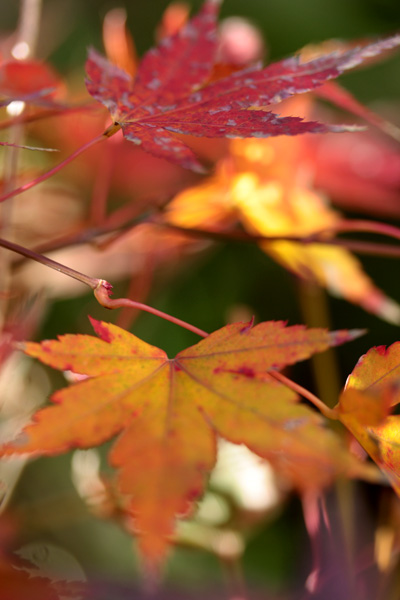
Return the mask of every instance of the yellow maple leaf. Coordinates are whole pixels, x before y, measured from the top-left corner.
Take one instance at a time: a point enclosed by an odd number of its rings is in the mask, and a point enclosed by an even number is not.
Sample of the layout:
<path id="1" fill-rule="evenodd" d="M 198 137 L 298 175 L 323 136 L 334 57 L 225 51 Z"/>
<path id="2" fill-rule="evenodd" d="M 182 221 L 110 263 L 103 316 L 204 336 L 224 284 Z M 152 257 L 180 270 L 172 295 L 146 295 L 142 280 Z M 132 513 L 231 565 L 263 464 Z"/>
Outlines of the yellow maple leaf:
<path id="1" fill-rule="evenodd" d="M 305 237 L 335 226 L 342 216 L 331 208 L 322 194 L 312 188 L 312 168 L 302 156 L 304 152 L 304 136 L 282 138 L 233 140 L 230 145 L 230 154 L 217 165 L 216 174 L 197 186 L 184 191 L 171 202 L 166 211 L 165 218 L 171 224 L 189 228 L 211 228 L 218 231 L 239 222 L 252 234 L 266 237 L 271 236 Z M 280 264 L 298 276 L 322 286 L 335 296 L 342 297 L 391 322 L 400 323 L 400 307 L 377 288 L 364 271 L 360 262 L 346 249 L 329 244 L 330 237 L 327 233 L 327 243 L 304 243 L 288 241 L 262 241 L 259 246 Z"/>

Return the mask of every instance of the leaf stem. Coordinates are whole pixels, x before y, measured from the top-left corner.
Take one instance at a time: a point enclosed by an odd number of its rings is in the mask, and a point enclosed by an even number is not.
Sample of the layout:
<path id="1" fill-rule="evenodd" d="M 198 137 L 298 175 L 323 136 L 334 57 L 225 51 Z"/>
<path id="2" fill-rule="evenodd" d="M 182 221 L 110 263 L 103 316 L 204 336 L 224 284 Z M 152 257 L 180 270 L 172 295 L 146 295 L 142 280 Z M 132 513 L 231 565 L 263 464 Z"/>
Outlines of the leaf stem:
<path id="1" fill-rule="evenodd" d="M 107 202 L 109 194 L 112 176 L 115 160 L 115 144 L 112 148 L 109 143 L 101 147 L 101 155 L 98 162 L 98 166 L 94 180 L 90 208 L 90 214 L 89 221 L 91 226 L 101 226 L 105 221 L 107 213 Z M 117 141 L 115 137 L 112 141 Z"/>
<path id="2" fill-rule="evenodd" d="M 276 371 L 268 371 L 268 375 L 269 375 L 281 383 L 285 385 L 291 389 L 311 402 L 315 406 L 319 409 L 322 414 L 326 417 L 333 420 L 338 420 L 338 418 L 336 410 L 330 408 L 316 396 L 309 391 L 305 388 L 298 384 L 294 382 L 281 373 Z"/>
<path id="3" fill-rule="evenodd" d="M 182 327 L 202 337 L 207 337 L 208 333 L 178 318 L 172 316 L 151 306 L 125 298 L 111 299 L 110 295 L 112 288 L 111 284 L 104 280 L 100 280 L 94 291 L 94 294 L 99 303 L 105 308 L 112 309 L 127 307 L 145 311 L 169 321 Z"/>
<path id="4" fill-rule="evenodd" d="M 0 198 L 0 202 L 3 202 L 11 197 L 17 196 L 44 181 L 50 178 L 85 151 L 107 137 L 109 137 L 108 130 L 80 147 L 60 163 L 48 171 L 17 188 L 3 194 Z"/>

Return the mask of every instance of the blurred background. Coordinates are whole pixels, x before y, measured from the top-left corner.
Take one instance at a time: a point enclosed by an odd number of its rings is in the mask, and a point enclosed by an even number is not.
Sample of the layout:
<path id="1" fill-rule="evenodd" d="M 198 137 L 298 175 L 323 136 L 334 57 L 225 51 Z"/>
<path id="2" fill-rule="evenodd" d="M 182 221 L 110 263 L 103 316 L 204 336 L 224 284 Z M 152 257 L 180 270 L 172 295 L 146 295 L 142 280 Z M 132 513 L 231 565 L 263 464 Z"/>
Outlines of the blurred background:
<path id="1" fill-rule="evenodd" d="M 57 247 L 53 258 L 114 283 L 115 295 L 135 297 L 210 332 L 233 320 L 279 320 L 340 328 L 366 328 L 368 335 L 342 348 L 328 360 L 334 379 L 315 383 L 314 372 L 324 372 L 327 363 L 301 364 L 291 370 L 292 379 L 331 399 L 344 384 L 359 357 L 374 345 L 389 345 L 398 339 L 398 327 L 295 277 L 258 248 L 248 244 L 203 241 L 190 248 L 172 247 L 164 263 L 146 251 L 146 236 L 132 241 L 121 236 L 116 246 L 101 238 L 111 250 L 107 257 L 93 245 Z M 303 586 L 313 568 L 312 545 L 303 520 L 304 503 L 263 462 L 246 452 L 223 444 L 220 463 L 196 518 L 178 529 L 177 544 L 166 567 L 166 598 L 239 598 L 247 586 L 250 598 L 276 599 L 309 598 Z M 134 542 L 114 504 L 107 463 L 108 443 L 104 448 L 22 463 L 19 459 L 2 476 L 8 487 L 6 502 L 18 524 L 16 534 L 20 555 L 34 563 L 42 574 L 92 582 L 96 599 L 140 598 L 140 570 Z M 400 27 L 400 4 L 394 0 L 224 0 L 220 19 L 239 15 L 254 26 L 264 41 L 264 60 L 279 60 L 307 45 L 329 40 L 363 40 L 395 33 Z M 139 57 L 154 44 L 156 34 L 168 1 L 43 0 L 35 57 L 52 65 L 65 87 L 60 96 L 78 103 L 90 100 L 83 84 L 87 47 L 103 50 L 103 22 L 112 9 L 124 8 L 127 26 Z M 169 356 L 198 341 L 194 334 L 147 314 L 106 313 L 82 287 L 73 285 L 61 275 L 25 263 L 15 268 L 15 293 L 27 293 L 23 310 L 29 310 L 32 326 L 23 332 L 23 337 L 52 338 L 64 333 L 91 332 L 87 316 L 119 323 L 143 339 L 166 350 Z M 393 493 L 361 482 L 328 491 L 326 498 L 333 534 L 321 541 L 328 580 L 320 598 L 345 598 L 349 588 L 338 582 L 346 528 L 358 558 L 357 569 L 366 576 L 362 583 L 375 599 L 384 574 L 393 574 L 376 567 L 376 532 L 382 511 L 393 511 Z M 108 156 L 93 152 L 30 196 L 29 208 L 23 196 L 14 204 L 13 237 L 21 243 L 47 249 L 67 230 L 73 233 L 92 209 L 93 190 L 105 160 L 112 162 L 112 139 Z M 107 214 L 136 202 L 141 207 L 149 197 L 156 204 L 201 181 L 200 177 L 134 152 L 110 178 Z M 339 82 L 370 108 L 400 127 L 400 52 L 342 77 Z M 374 198 L 366 206 L 341 192 L 331 199 L 350 218 L 372 218 L 400 225 L 400 144 L 373 130 L 379 152 L 389 152 L 392 166 L 386 180 L 381 179 Z M 5 365 L 3 389 L 21 401 L 29 394 L 37 405 L 66 382 L 63 376 L 21 357 Z M 59 148 L 66 154 L 103 130 L 105 116 L 79 114 L 74 122 L 43 121 L 29 130 L 29 137 Z M 364 270 L 388 296 L 399 301 L 399 267 L 395 259 L 361 255 Z M 3 1 L 1 7 L 0 56 L 6 61 L 17 28 L 20 3 Z M 20 160 L 27 173 L 48 169 L 54 162 L 53 156 Z M 199 148 L 207 157 L 222 155 L 226 148 L 218 145 Z M 45 203 L 48 221 L 39 224 L 35 206 Z M 390 206 L 379 201 L 380 187 L 390 191 Z M 321 102 L 326 118 L 344 120 Z M 94 210 L 92 225 L 102 224 Z M 193 1 L 189 6 L 196 11 L 202 3 Z M 135 212 L 127 212 L 128 220 L 135 218 Z M 348 123 L 357 120 L 347 114 Z"/>

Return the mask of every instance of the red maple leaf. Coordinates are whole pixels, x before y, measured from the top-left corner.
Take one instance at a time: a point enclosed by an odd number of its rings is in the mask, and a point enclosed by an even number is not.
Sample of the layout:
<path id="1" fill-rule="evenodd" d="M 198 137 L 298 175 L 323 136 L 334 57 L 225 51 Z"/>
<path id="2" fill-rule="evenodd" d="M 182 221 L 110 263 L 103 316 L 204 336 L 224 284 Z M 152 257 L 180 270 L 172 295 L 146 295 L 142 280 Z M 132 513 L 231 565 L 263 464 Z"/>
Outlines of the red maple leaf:
<path id="1" fill-rule="evenodd" d="M 26 101 L 35 104 L 52 105 L 52 101 L 58 97 L 62 97 L 64 90 L 64 86 L 61 80 L 53 69 L 48 65 L 35 60 L 28 60 L 24 61 L 16 60 L 9 60 L 3 62 L 0 66 L 0 106 L 6 106 L 12 101 L 17 100 Z"/>
<path id="2" fill-rule="evenodd" d="M 162 40 L 158 47 L 151 49 L 141 61 L 134 80 L 124 71 L 109 62 L 94 50 L 90 50 L 86 66 L 88 78 L 86 83 L 89 93 L 108 108 L 115 124 L 122 129 L 125 137 L 149 152 L 194 170 L 202 171 L 203 167 L 185 143 L 176 137 L 175 133 L 209 137 L 267 137 L 275 135 L 293 135 L 310 132 L 344 131 L 344 127 L 304 121 L 298 117 L 282 117 L 265 109 L 267 105 L 275 104 L 292 95 L 309 91 L 359 64 L 363 60 L 400 44 L 400 35 L 345 51 L 336 51 L 306 62 L 296 56 L 271 64 L 264 68 L 259 64 L 239 70 L 219 80 L 210 82 L 218 43 L 216 21 L 220 0 L 206 0 L 200 12 L 177 33 Z"/>

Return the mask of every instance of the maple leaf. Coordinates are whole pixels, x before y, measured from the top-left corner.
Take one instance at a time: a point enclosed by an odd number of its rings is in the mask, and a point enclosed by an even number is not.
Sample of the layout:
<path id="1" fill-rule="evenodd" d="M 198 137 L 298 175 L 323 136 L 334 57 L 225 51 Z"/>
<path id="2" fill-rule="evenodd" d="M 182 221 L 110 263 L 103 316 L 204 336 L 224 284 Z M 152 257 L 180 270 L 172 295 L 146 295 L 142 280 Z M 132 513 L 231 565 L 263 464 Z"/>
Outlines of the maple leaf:
<path id="1" fill-rule="evenodd" d="M 215 464 L 217 435 L 237 444 L 243 443 L 258 454 L 292 473 L 294 482 L 304 479 L 299 473 L 305 473 L 310 477 L 305 485 L 317 487 L 326 483 L 339 471 L 343 472 L 355 466 L 349 463 L 332 431 L 324 429 L 321 416 L 305 405 L 298 403 L 296 394 L 267 373 L 306 358 L 329 347 L 353 339 L 359 332 L 338 331 L 331 333 L 321 329 L 306 330 L 304 326 L 285 327 L 284 322 L 267 322 L 257 325 L 237 323 L 226 326 L 171 359 L 160 349 L 148 344 L 116 326 L 91 319 L 99 338 L 85 335 L 64 335 L 58 340 L 24 344 L 24 351 L 53 367 L 88 375 L 89 379 L 54 393 L 52 400 L 55 405 L 40 410 L 35 416 L 35 422 L 24 429 L 20 438 L 2 448 L 2 455 L 14 453 L 54 454 L 73 448 L 89 448 L 120 434 L 110 453 L 110 463 L 119 469 L 118 481 L 121 492 L 129 497 L 129 509 L 134 516 L 141 551 L 149 565 L 157 565 L 164 557 L 176 516 L 187 513 L 193 502 L 203 491 L 206 476 Z"/>
<path id="2" fill-rule="evenodd" d="M 33 60 L 9 60 L 0 64 L 0 106 L 6 105 L 15 100 L 27 101 L 45 105 L 51 101 L 63 95 L 64 91 L 64 86 L 60 78 L 49 65 Z"/>
<path id="3" fill-rule="evenodd" d="M 265 110 L 266 106 L 277 103 L 292 95 L 309 91 L 359 64 L 363 59 L 400 45 L 400 35 L 345 51 L 334 52 L 307 62 L 296 56 L 271 64 L 264 68 L 259 64 L 242 69 L 214 82 L 210 82 L 217 49 L 217 36 L 216 21 L 220 0 L 206 0 L 200 12 L 174 35 L 164 38 L 159 45 L 144 56 L 138 68 L 135 79 L 93 50 L 90 51 L 86 66 L 88 92 L 110 110 L 114 123 L 123 130 L 124 136 L 151 153 L 177 163 L 184 167 L 200 171 L 204 170 L 192 151 L 174 133 L 208 137 L 267 137 L 277 135 L 293 135 L 308 132 L 342 131 L 346 128 L 305 121 L 298 117 L 283 117 Z"/>
<path id="4" fill-rule="evenodd" d="M 341 216 L 328 205 L 325 198 L 314 189 L 312 179 L 304 176 L 311 168 L 307 152 L 308 144 L 304 137 L 292 138 L 283 137 L 267 140 L 263 139 L 231 140 L 229 148 L 229 154 L 218 163 L 215 174 L 194 187 L 188 188 L 176 196 L 166 207 L 163 218 L 169 223 L 184 228 L 210 229 L 217 231 L 225 230 L 239 222 L 252 234 L 268 237 L 281 236 L 308 236 L 316 232 L 332 228 L 340 221 Z M 340 296 L 393 323 L 400 323 L 400 307 L 377 288 L 363 270 L 361 263 L 347 249 L 329 244 L 329 236 L 325 236 L 328 244 L 265 240 L 259 243 L 261 248 L 284 267 L 303 279 L 325 287 L 335 296 Z M 304 98 L 300 108 L 304 109 Z M 291 103 L 287 110 L 293 110 Z"/>
<path id="5" fill-rule="evenodd" d="M 87 591 L 83 582 L 78 582 L 56 577 L 48 572 L 46 573 L 46 568 L 38 567 L 34 560 L 21 558 L 18 551 L 9 556 L 3 552 L 0 561 L 1 600 L 40 600 L 72 600 L 83 597 L 83 594 Z M 38 556 L 43 556 L 39 552 Z"/>
<path id="6" fill-rule="evenodd" d="M 400 134 L 399 128 L 386 120 L 361 103 L 347 90 L 342 87 L 336 81 L 328 81 L 314 91 L 315 95 L 325 99 L 337 106 L 359 117 L 374 126 L 380 129 L 386 134 L 398 141 Z M 336 40 L 328 40 L 320 44 L 314 44 L 308 45 L 300 50 L 299 55 L 303 61 L 309 61 L 327 53 L 337 51 L 342 52 L 346 51 L 355 45 Z M 387 53 L 383 53 L 380 57 L 372 57 L 369 61 L 367 56 L 363 66 L 368 66 L 369 62 L 375 63 L 385 58 Z"/>
<path id="7" fill-rule="evenodd" d="M 29 597 L 32 600 L 59 600 L 60 596 L 52 586 L 49 579 L 38 577 L 33 577 L 28 573 L 16 570 L 12 564 L 0 563 L 0 575 L 2 587 L 2 600 L 24 600 Z"/>
<path id="8" fill-rule="evenodd" d="M 315 188 L 324 190 L 335 204 L 349 210 L 388 217 L 400 218 L 400 150 L 393 144 L 370 130 L 369 132 L 346 134 L 338 136 L 328 135 L 319 139 L 315 136 L 307 141 L 307 146 L 305 150 L 314 167 L 314 180 Z M 353 157 L 358 157 L 356 162 Z"/>
<path id="9" fill-rule="evenodd" d="M 400 402 L 400 341 L 387 348 L 380 346 L 369 350 L 359 361 L 349 377 L 336 409 L 339 418 L 388 477 L 397 494 L 400 496 L 400 416 L 389 414 L 392 406 Z"/>

